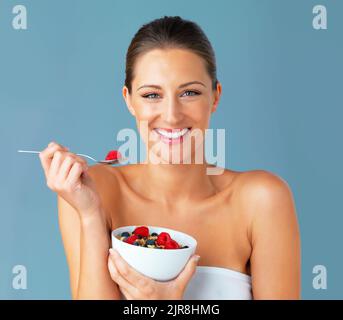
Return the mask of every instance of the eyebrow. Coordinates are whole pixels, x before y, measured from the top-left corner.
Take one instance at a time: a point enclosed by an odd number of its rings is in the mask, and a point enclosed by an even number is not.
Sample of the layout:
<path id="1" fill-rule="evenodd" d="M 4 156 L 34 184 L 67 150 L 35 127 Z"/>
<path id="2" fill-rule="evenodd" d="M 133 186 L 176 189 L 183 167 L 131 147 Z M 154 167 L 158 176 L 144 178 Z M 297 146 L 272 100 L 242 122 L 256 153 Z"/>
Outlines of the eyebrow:
<path id="1" fill-rule="evenodd" d="M 188 82 L 183 84 L 178 87 L 179 88 L 183 88 L 189 85 L 194 84 L 199 84 L 205 87 L 207 86 L 203 83 L 199 81 L 190 81 L 192 82 Z M 161 86 L 156 85 L 152 84 L 145 84 L 147 85 L 143 85 L 138 88 L 137 91 L 143 88 L 147 87 L 152 88 L 161 89 Z"/>

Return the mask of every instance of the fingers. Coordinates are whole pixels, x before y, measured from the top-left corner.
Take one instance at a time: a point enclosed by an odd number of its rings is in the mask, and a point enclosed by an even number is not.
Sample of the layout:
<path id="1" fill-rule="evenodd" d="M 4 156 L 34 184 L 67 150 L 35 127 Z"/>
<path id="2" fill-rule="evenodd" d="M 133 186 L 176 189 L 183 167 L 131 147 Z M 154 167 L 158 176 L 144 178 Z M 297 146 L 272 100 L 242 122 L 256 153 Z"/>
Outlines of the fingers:
<path id="1" fill-rule="evenodd" d="M 47 182 L 48 187 L 54 191 L 72 191 L 76 189 L 81 186 L 80 175 L 81 177 L 82 172 L 86 171 L 88 167 L 87 162 L 82 158 L 70 152 L 68 152 L 68 148 L 54 142 L 53 142 L 48 145 L 48 147 L 40 153 L 40 157 L 44 171 L 46 176 Z"/>
<path id="2" fill-rule="evenodd" d="M 48 172 L 48 176 L 51 177 L 56 177 L 58 174 L 58 172 L 64 157 L 61 151 L 59 150 L 58 150 L 54 153 Z"/>
<path id="3" fill-rule="evenodd" d="M 144 295 L 149 296 L 152 292 L 151 293 L 152 283 L 153 281 L 149 278 L 143 275 L 130 266 L 120 255 L 117 250 L 110 249 L 110 255 L 111 255 L 115 265 L 117 269 L 121 275 L 123 277 L 132 285 L 136 287 L 140 292 L 144 293 Z"/>
<path id="4" fill-rule="evenodd" d="M 197 264 L 200 258 L 200 256 L 194 254 L 189 260 L 183 270 L 174 281 L 175 281 L 175 284 L 183 291 L 186 287 L 188 283 L 191 279 L 193 275 L 195 272 Z"/>
<path id="5" fill-rule="evenodd" d="M 79 189 L 81 186 L 81 184 L 80 177 L 84 170 L 82 165 L 78 162 L 74 162 L 70 171 L 67 179 L 66 180 L 66 184 L 70 186 L 74 186 L 75 190 Z"/>
<path id="6" fill-rule="evenodd" d="M 122 292 L 126 299 L 127 300 L 134 300 L 134 298 L 130 295 L 128 291 L 122 287 L 119 287 L 120 291 Z"/>
<path id="7" fill-rule="evenodd" d="M 48 177 L 49 167 L 50 169 L 51 162 L 56 151 L 66 151 L 69 149 L 67 148 L 66 148 L 61 145 L 54 142 L 51 142 L 46 149 L 43 150 L 39 155 L 46 177 Z"/>
<path id="8" fill-rule="evenodd" d="M 121 275 L 114 262 L 114 260 L 111 254 L 110 253 L 108 260 L 108 266 L 112 280 L 116 282 L 127 298 L 129 298 L 133 299 L 133 297 L 138 296 L 138 290 Z"/>
<path id="9" fill-rule="evenodd" d="M 120 255 L 116 250 L 110 249 L 110 254 L 108 260 L 108 266 L 112 280 L 117 283 L 121 291 L 128 300 L 135 299 L 135 300 L 142 299 L 156 299 L 156 297 L 173 297 L 174 300 L 176 296 L 182 296 L 185 289 L 188 283 L 192 277 L 196 269 L 197 263 L 200 257 L 194 254 L 189 260 L 183 270 L 176 279 L 163 284 L 161 284 L 143 275 L 130 266 Z M 174 293 L 170 293 L 170 291 L 174 291 Z"/>
<path id="10" fill-rule="evenodd" d="M 66 155 L 64 160 L 61 166 L 60 167 L 60 171 L 59 176 L 62 180 L 66 180 L 73 165 L 74 164 L 73 157 L 69 155 Z"/>

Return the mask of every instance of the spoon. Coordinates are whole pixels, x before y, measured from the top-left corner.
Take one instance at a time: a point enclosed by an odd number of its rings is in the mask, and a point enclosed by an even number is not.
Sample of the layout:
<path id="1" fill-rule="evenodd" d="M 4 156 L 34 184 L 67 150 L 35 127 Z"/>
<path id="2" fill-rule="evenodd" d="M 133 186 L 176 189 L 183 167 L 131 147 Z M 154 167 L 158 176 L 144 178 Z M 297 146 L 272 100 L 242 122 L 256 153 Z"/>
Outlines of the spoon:
<path id="1" fill-rule="evenodd" d="M 84 154 L 77 153 L 76 155 L 77 155 L 88 158 L 89 159 L 97 163 L 107 164 L 112 165 L 110 164 L 118 163 L 120 158 L 118 158 L 107 160 L 97 160 L 94 158 L 88 155 Z M 39 154 L 40 152 L 41 151 L 27 150 L 18 150 L 18 152 L 23 153 Z M 124 160 L 126 159 L 121 159 Z"/>

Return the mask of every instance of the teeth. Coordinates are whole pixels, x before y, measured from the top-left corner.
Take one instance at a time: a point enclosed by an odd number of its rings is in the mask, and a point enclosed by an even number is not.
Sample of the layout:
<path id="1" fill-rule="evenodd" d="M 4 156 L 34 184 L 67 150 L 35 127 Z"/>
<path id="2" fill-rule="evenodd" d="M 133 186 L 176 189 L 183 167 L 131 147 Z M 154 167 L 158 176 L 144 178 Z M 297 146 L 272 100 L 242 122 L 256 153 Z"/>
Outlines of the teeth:
<path id="1" fill-rule="evenodd" d="M 184 129 L 177 131 L 166 131 L 162 129 L 156 129 L 157 132 L 161 135 L 170 139 L 177 139 L 186 134 L 189 130 L 188 128 L 184 128 Z"/>

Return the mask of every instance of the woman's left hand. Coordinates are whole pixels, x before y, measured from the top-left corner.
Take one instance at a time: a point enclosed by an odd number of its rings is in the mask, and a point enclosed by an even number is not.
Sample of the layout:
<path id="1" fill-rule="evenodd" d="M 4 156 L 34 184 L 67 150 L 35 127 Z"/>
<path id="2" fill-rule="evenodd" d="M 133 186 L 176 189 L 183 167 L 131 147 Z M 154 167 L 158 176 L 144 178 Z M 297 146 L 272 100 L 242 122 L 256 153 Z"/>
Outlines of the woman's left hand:
<path id="1" fill-rule="evenodd" d="M 143 275 L 130 266 L 120 255 L 116 250 L 110 248 L 110 254 L 108 260 L 108 266 L 112 280 L 118 284 L 119 288 L 127 300 L 181 300 L 188 283 L 192 277 L 196 269 L 197 263 L 200 257 L 194 254 L 189 260 L 180 274 L 173 280 L 165 282 L 156 281 Z"/>

